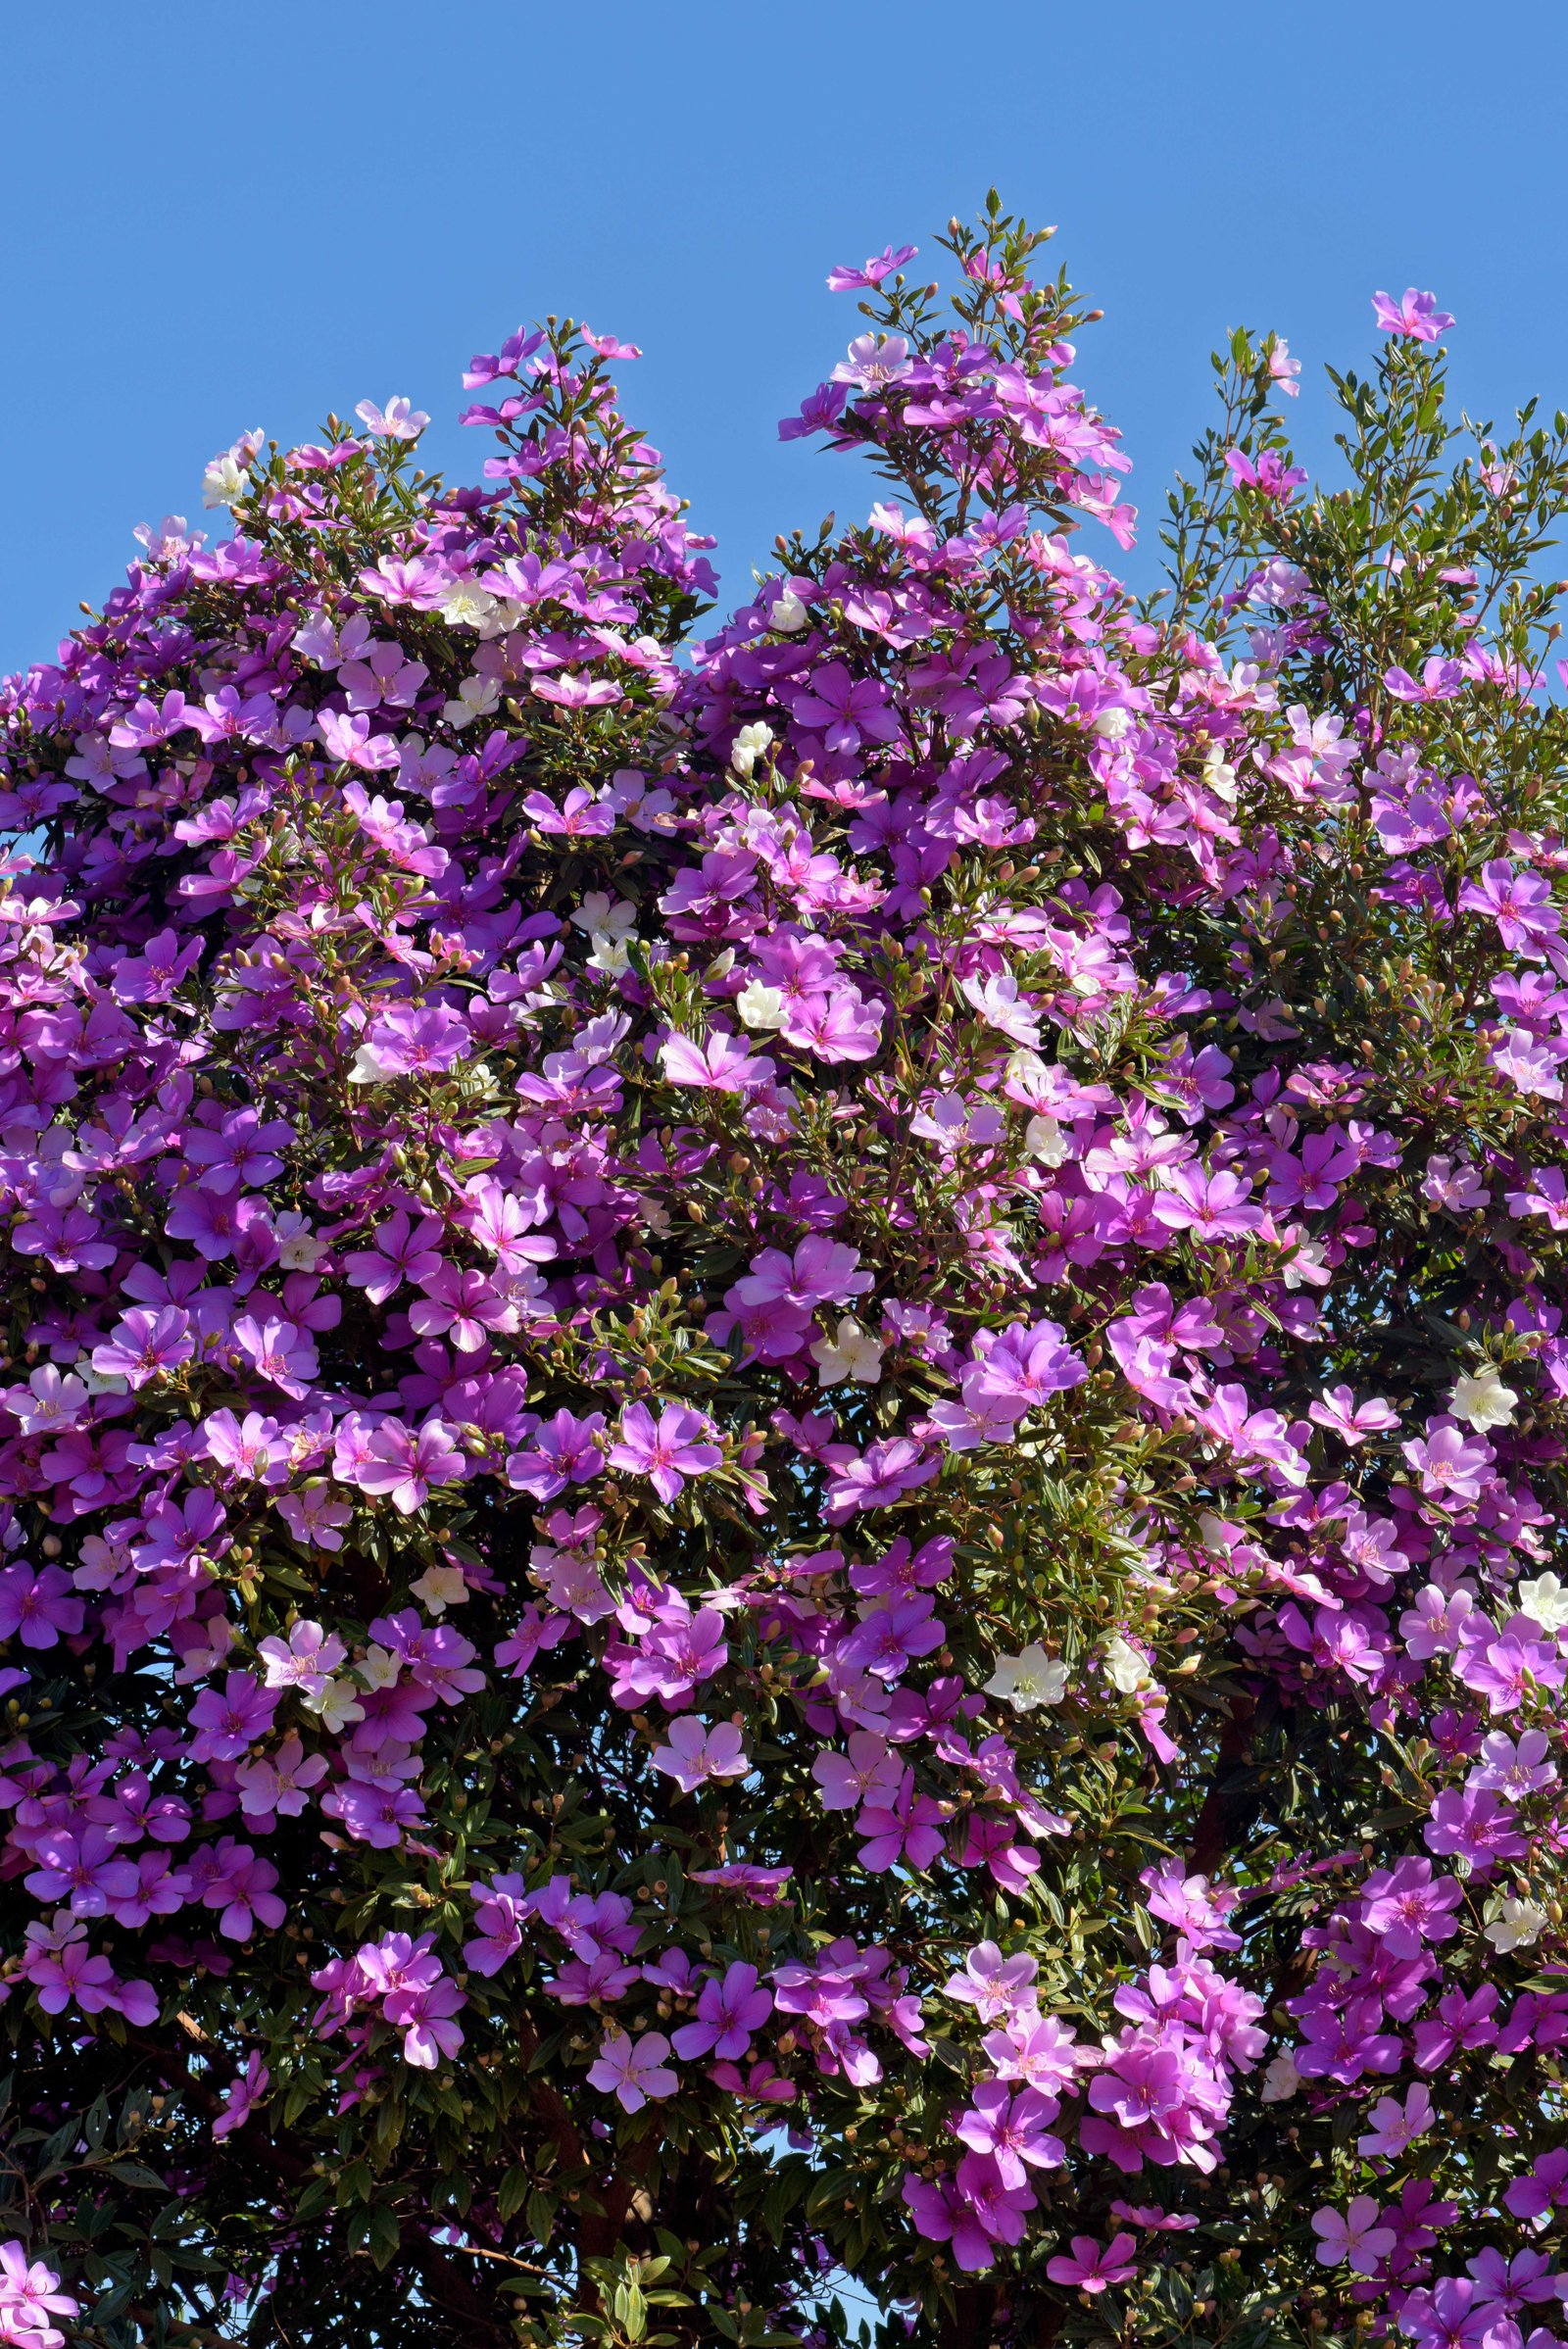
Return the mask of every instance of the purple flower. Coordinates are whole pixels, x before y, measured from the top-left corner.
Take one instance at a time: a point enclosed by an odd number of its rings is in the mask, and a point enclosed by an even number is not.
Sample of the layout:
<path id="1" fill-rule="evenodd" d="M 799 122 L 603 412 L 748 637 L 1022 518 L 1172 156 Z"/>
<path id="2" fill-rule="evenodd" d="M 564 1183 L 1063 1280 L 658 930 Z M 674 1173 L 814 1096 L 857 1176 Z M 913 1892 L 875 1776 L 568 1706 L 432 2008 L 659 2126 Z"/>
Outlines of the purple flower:
<path id="1" fill-rule="evenodd" d="M 116 1325 L 109 1342 L 94 1348 L 91 1359 L 94 1371 L 103 1378 L 123 1378 L 134 1391 L 190 1359 L 195 1349 L 188 1313 L 172 1306 L 156 1312 L 134 1308 Z"/>
<path id="2" fill-rule="evenodd" d="M 371 1082 L 400 1075 L 440 1073 L 467 1055 L 472 1047 L 469 1027 L 461 1014 L 444 1004 L 430 1003 L 388 1010 L 379 1014 L 367 1030 L 356 1058 L 354 1071 L 357 1081 Z"/>
<path id="3" fill-rule="evenodd" d="M 569 1484 L 590 1482 L 601 1474 L 607 1461 L 603 1445 L 606 1424 L 603 1414 L 595 1413 L 581 1419 L 563 1407 L 550 1421 L 533 1424 L 527 1449 L 511 1454 L 507 1461 L 508 1482 L 544 1503 L 558 1496 Z"/>
<path id="4" fill-rule="evenodd" d="M 912 1660 L 942 1646 L 947 1627 L 934 1615 L 934 1602 L 929 1592 L 917 1591 L 874 1602 L 863 1609 L 861 1623 L 839 1644 L 839 1664 L 849 1670 L 868 1672 L 891 1682 L 900 1678 Z"/>
<path id="5" fill-rule="evenodd" d="M 878 256 L 869 259 L 859 268 L 844 265 L 836 266 L 830 272 L 826 282 L 831 290 L 840 291 L 879 286 L 887 275 L 900 269 L 916 255 L 917 248 L 909 243 L 896 248 L 890 245 Z"/>
<path id="6" fill-rule="evenodd" d="M 23 1562 L 0 1568 L 0 1640 L 19 1638 L 23 1646 L 36 1650 L 54 1647 L 62 1637 L 74 1638 L 83 1630 L 84 1602 L 74 1591 L 71 1577 L 53 1564 L 35 1570 Z"/>

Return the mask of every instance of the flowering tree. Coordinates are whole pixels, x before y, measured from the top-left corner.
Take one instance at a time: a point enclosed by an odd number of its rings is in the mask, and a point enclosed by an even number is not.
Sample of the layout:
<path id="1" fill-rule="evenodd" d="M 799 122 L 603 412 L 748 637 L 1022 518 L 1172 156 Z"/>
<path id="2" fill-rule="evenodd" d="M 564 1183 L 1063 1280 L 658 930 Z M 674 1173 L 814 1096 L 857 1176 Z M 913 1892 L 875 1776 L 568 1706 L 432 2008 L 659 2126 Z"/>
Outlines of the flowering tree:
<path id="1" fill-rule="evenodd" d="M 1338 378 L 1347 485 L 1308 495 L 1272 402 L 1298 389 L 1285 344 L 1237 333 L 1219 364 L 1224 416 L 1170 505 L 1170 589 L 1141 612 L 1086 547 L 1132 536 L 1118 439 L 1071 381 L 1079 305 L 994 198 L 976 230 L 950 224 L 951 300 L 908 276 L 909 247 L 834 274 L 868 325 L 784 431 L 867 457 L 883 487 L 864 523 L 799 539 L 715 634 L 701 632 L 710 568 L 612 387 L 624 345 L 557 323 L 471 362 L 485 483 L 456 491 L 413 468 L 423 417 L 399 399 L 288 452 L 248 433 L 207 470 L 222 543 L 166 521 L 103 612 L 3 693 L 0 1155 L 6 1224 L 0 1596 L 6 2091 L 0 2340 L 433 2349 L 435 2344 L 916 2342 L 1553 2345 L 1568 2152 L 1557 2080 L 1568 1999 L 1561 1901 L 1568 1144 L 1563 710 L 1542 692 L 1555 600 L 1539 556 L 1568 491 L 1568 426 L 1463 435 L 1448 419 L 1432 297 L 1379 295 L 1376 379 Z"/>

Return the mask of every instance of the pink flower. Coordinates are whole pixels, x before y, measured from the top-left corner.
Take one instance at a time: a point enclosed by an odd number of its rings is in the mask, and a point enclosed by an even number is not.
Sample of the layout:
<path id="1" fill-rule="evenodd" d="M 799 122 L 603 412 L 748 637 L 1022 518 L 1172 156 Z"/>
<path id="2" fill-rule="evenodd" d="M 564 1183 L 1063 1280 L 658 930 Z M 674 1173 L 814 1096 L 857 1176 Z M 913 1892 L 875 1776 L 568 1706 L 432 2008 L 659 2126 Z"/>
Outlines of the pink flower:
<path id="1" fill-rule="evenodd" d="M 1407 288 L 1397 303 L 1384 290 L 1372 295 L 1376 325 L 1387 335 L 1422 342 L 1434 341 L 1455 322 L 1453 315 L 1436 311 L 1435 296 L 1429 291 L 1420 291 L 1413 286 Z"/>
<path id="2" fill-rule="evenodd" d="M 60 2349 L 65 2337 L 48 2321 L 52 2314 L 74 2319 L 78 2312 L 77 2300 L 59 2291 L 60 2276 L 40 2261 L 29 2263 L 25 2247 L 15 2237 L 0 2244 L 0 2338 L 17 2343 L 19 2349 Z"/>
<path id="3" fill-rule="evenodd" d="M 359 402 L 355 412 L 372 433 L 400 441 L 412 441 L 417 438 L 429 423 L 429 415 L 413 409 L 408 397 L 396 396 L 388 401 L 384 410 L 369 400 Z"/>
<path id="4" fill-rule="evenodd" d="M 1135 2238 L 1127 2232 L 1117 2232 L 1103 2247 L 1093 2237 L 1073 2236 L 1070 2256 L 1056 2255 L 1047 2263 L 1047 2274 L 1053 2280 L 1094 2295 L 1111 2286 L 1130 2280 L 1137 2271 L 1128 2255 L 1135 2248 Z"/>
<path id="5" fill-rule="evenodd" d="M 895 248 L 890 245 L 880 255 L 871 258 L 858 268 L 840 264 L 830 271 L 827 280 L 828 288 L 835 291 L 854 290 L 881 285 L 884 278 L 916 256 L 916 246 L 906 244 Z"/>
<path id="6" fill-rule="evenodd" d="M 1316 2250 L 1317 2261 L 1326 2266 L 1348 2265 L 1354 2273 L 1370 2276 L 1394 2250 L 1396 2235 L 1392 2227 L 1378 2225 L 1379 2205 L 1371 2196 L 1354 2197 L 1344 2214 L 1330 2207 L 1322 2207 L 1311 2217 L 1310 2226 L 1319 2238 Z"/>
<path id="7" fill-rule="evenodd" d="M 1379 2098 L 1371 2112 L 1372 2129 L 1356 2138 L 1357 2149 L 1363 2156 L 1396 2158 L 1415 2140 L 1428 2132 L 1433 2125 L 1434 2116 L 1430 2092 L 1425 2085 L 1419 2084 L 1411 2088 L 1402 2105 L 1396 2097 L 1390 2095 Z"/>
<path id="8" fill-rule="evenodd" d="M 668 1036 L 659 1050 L 665 1077 L 670 1083 L 722 1092 L 750 1092 L 767 1083 L 774 1075 L 774 1064 L 764 1056 L 754 1055 L 749 1040 L 715 1028 L 704 1044 L 675 1032 Z"/>
<path id="9" fill-rule="evenodd" d="M 676 2092 L 679 2084 L 675 2072 L 665 2066 L 663 2059 L 670 2053 L 670 2041 L 662 2031 L 643 2032 L 634 2040 L 622 2031 L 612 2031 L 602 2042 L 600 2055 L 587 2074 L 589 2084 L 605 2093 L 613 2093 L 625 2112 L 636 2113 L 651 2099 L 662 2099 Z"/>
<path id="10" fill-rule="evenodd" d="M 745 1777 L 751 1767 L 738 1727 L 726 1720 L 710 1728 L 693 1715 L 679 1716 L 669 1727 L 666 1743 L 656 1748 L 652 1756 L 653 1767 L 675 1779 L 683 1790 L 690 1791 L 708 1780 Z"/>
<path id="11" fill-rule="evenodd" d="M 368 771 L 386 770 L 399 764 L 398 743 L 391 734 L 371 734 L 371 717 L 366 712 L 340 713 L 325 709 L 318 713 L 317 727 L 324 747 L 334 761 Z"/>

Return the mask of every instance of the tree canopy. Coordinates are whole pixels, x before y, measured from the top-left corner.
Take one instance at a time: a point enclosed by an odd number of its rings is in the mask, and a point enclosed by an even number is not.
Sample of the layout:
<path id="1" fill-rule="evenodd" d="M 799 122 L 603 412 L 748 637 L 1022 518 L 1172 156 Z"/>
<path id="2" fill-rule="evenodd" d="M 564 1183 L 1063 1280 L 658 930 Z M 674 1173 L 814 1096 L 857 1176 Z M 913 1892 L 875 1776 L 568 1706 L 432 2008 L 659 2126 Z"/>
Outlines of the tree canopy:
<path id="1" fill-rule="evenodd" d="M 204 477 L 226 539 L 167 519 L 102 611 L 0 694 L 0 2340 L 323 2349 L 932 2342 L 1553 2349 L 1568 2162 L 1558 2073 L 1568 2015 L 1563 1921 L 1568 1223 L 1568 748 L 1545 548 L 1568 496 L 1568 426 L 1454 420 L 1433 297 L 1378 295 L 1375 373 L 1339 375 L 1341 478 L 1313 488 L 1286 441 L 1298 366 L 1277 336 L 1236 332 L 1216 358 L 1221 415 L 1168 504 L 1168 584 L 1140 604 L 1101 557 L 1133 537 L 1119 438 L 1077 386 L 1082 303 L 996 200 L 942 237 L 946 293 L 901 249 L 832 274 L 865 324 L 783 432 L 840 450 L 858 521 L 789 538 L 733 611 L 613 381 L 635 351 L 569 319 L 515 333 L 464 377 L 491 454 L 474 488 L 416 468 L 424 417 L 400 397 L 287 450 L 247 432 Z"/>

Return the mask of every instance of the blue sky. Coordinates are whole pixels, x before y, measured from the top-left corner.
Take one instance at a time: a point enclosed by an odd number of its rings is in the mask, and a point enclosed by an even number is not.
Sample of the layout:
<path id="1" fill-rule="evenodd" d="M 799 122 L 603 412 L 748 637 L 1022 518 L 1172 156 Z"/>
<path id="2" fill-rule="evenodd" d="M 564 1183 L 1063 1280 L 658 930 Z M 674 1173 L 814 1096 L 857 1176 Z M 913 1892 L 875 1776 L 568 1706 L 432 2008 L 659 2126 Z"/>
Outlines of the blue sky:
<path id="1" fill-rule="evenodd" d="M 1077 0 L 881 1 L 485 1 L 327 12 L 311 0 L 76 1 L 13 11 L 7 24 L 9 115 L 0 170 L 5 303 L 0 398 L 7 470 L 0 592 L 0 672 L 48 653 L 81 598 L 98 601 L 123 570 L 135 522 L 198 510 L 202 464 L 245 426 L 306 437 L 328 408 L 405 392 L 436 417 L 426 449 L 475 469 L 483 450 L 454 426 L 463 363 L 530 315 L 568 311 L 644 346 L 626 404 L 661 448 L 737 594 L 780 528 L 864 509 L 872 490 L 845 462 L 776 441 L 776 422 L 825 371 L 858 322 L 852 299 L 825 292 L 826 269 L 973 210 L 994 181 L 1014 210 L 1060 226 L 1054 251 L 1108 317 L 1082 339 L 1080 380 L 1125 433 L 1146 526 L 1133 575 L 1150 578 L 1160 488 L 1206 417 L 1207 353 L 1235 321 L 1279 328 L 1304 362 L 1299 439 L 1310 458 L 1329 449 L 1320 362 L 1362 365 L 1372 348 L 1370 289 L 1431 285 L 1453 313 L 1456 389 L 1473 414 L 1498 415 L 1531 392 L 1568 406 L 1561 114 L 1568 32 L 1562 0 Z"/>

